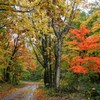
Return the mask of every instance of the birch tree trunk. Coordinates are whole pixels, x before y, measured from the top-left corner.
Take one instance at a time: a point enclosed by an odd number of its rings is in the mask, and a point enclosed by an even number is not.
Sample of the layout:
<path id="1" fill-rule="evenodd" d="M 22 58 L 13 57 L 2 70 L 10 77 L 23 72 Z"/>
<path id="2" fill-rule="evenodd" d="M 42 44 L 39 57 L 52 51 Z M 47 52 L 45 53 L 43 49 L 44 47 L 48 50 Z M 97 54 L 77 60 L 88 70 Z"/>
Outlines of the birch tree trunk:
<path id="1" fill-rule="evenodd" d="M 61 61 L 61 50 L 62 46 L 61 41 L 61 37 L 57 39 L 57 55 L 56 62 L 55 66 L 56 64 L 55 68 L 56 66 L 55 70 L 56 68 L 55 72 L 56 70 L 55 75 L 56 73 L 55 77 L 56 81 L 55 85 L 56 87 L 56 91 L 59 91 L 60 87 L 60 75 Z"/>

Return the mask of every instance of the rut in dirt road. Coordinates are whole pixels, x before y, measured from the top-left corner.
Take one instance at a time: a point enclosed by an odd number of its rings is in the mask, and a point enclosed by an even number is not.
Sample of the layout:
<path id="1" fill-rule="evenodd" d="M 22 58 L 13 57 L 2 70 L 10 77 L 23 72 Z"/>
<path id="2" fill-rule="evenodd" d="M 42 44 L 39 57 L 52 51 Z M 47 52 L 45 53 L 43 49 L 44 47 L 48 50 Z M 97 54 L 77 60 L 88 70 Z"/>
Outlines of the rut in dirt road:
<path id="1" fill-rule="evenodd" d="M 36 85 L 28 85 L 30 86 L 23 87 L 23 88 L 19 90 L 14 93 L 8 95 L 1 100 L 34 100 L 34 95 L 33 94 L 34 90 L 38 88 L 40 86 Z"/>

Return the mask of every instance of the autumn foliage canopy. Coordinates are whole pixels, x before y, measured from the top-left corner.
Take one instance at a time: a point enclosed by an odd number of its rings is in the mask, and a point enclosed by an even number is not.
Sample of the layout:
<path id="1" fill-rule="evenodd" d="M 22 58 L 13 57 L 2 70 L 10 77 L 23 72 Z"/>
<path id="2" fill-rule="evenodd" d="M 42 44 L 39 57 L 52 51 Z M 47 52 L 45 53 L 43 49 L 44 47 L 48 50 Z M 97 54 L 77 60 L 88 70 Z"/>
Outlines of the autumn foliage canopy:
<path id="1" fill-rule="evenodd" d="M 81 73 L 85 74 L 91 71 L 95 72 L 96 73 L 100 73 L 100 58 L 95 56 L 91 56 L 93 55 L 89 56 L 87 55 L 87 51 L 93 50 L 91 51 L 98 49 L 96 50 L 100 49 L 100 36 L 89 36 L 90 32 L 91 31 L 84 26 L 83 26 L 79 29 L 81 30 L 75 29 L 70 31 L 71 35 L 71 38 L 74 39 L 70 42 L 68 42 L 68 46 L 69 45 L 76 47 L 79 53 L 79 55 L 72 59 L 71 63 L 70 61 L 70 66 L 69 70 L 74 71 L 76 73 Z"/>

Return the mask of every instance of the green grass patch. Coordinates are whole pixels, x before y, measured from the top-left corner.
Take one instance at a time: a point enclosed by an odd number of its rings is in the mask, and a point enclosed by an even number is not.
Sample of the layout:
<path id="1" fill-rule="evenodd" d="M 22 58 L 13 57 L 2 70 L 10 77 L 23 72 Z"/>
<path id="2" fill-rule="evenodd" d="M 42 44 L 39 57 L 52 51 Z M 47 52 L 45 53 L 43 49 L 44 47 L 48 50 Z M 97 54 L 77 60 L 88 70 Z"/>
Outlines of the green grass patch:
<path id="1" fill-rule="evenodd" d="M 22 80 L 18 85 L 13 85 L 9 83 L 0 82 L 0 93 L 4 92 L 13 88 L 21 88 L 25 86 L 25 84 Z"/>
<path id="2" fill-rule="evenodd" d="M 13 85 L 6 83 L 0 83 L 0 93 L 4 92 L 14 87 L 13 86 Z"/>

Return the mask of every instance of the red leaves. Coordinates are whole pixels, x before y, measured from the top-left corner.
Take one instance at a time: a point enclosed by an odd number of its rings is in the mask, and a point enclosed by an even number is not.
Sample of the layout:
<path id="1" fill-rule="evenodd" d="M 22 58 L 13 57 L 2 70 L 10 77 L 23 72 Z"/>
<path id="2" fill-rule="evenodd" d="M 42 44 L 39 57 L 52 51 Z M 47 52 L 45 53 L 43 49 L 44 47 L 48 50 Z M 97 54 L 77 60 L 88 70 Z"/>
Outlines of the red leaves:
<path id="1" fill-rule="evenodd" d="M 90 30 L 85 27 L 86 26 L 81 26 L 80 30 L 77 29 L 71 30 L 70 31 L 71 34 L 79 34 L 80 36 L 80 34 L 84 36 L 85 35 L 90 33 Z"/>
<path id="2" fill-rule="evenodd" d="M 97 73 L 100 73 L 100 58 L 96 57 L 86 57 L 82 58 L 78 56 L 79 57 L 77 57 L 71 61 L 70 66 L 72 66 L 68 69 L 74 71 L 76 73 L 84 73 L 85 74 L 90 71 L 93 71 Z M 88 66 L 87 64 L 88 62 Z"/>
<path id="3" fill-rule="evenodd" d="M 68 69 L 71 70 L 72 70 L 76 73 L 81 73 L 86 74 L 88 71 L 88 69 L 82 66 L 78 65 L 79 66 L 74 66 Z"/>
<path id="4" fill-rule="evenodd" d="M 82 50 L 91 50 L 99 48 L 98 49 L 100 48 L 100 36 L 93 36 L 91 37 L 86 38 L 84 41 L 78 43 L 79 48 Z"/>
<path id="5" fill-rule="evenodd" d="M 79 56 L 78 56 L 74 58 L 70 63 L 71 66 L 76 66 L 81 64 L 79 63 L 84 64 L 85 63 L 81 57 Z"/>
<path id="6" fill-rule="evenodd" d="M 70 31 L 72 35 L 71 38 L 74 40 L 70 42 L 67 43 L 71 45 L 77 45 L 75 46 L 81 50 L 90 50 L 93 49 L 91 50 L 96 49 L 98 48 L 99 50 L 100 46 L 100 36 L 94 36 L 88 37 L 85 35 L 90 34 L 90 30 L 89 30 L 84 26 L 82 26 L 80 30 L 76 29 Z"/>
<path id="7" fill-rule="evenodd" d="M 90 29 L 89 31 L 85 26 L 81 26 L 81 27 L 80 31 L 83 36 L 90 33 Z"/>
<path id="8" fill-rule="evenodd" d="M 90 34 L 90 30 L 89 30 L 84 26 L 83 26 L 79 29 L 81 30 L 75 29 L 70 31 L 72 35 L 71 38 L 74 40 L 70 42 L 68 42 L 69 45 L 73 45 L 74 47 L 79 48 L 80 51 L 78 52 L 82 52 L 80 53 L 82 54 L 76 57 L 70 62 L 70 66 L 69 70 L 71 70 L 75 72 L 76 73 L 81 73 L 85 74 L 89 72 L 90 71 L 94 71 L 96 73 L 100 73 L 100 58 L 96 57 L 89 57 L 85 56 L 85 53 L 83 51 L 91 50 L 100 49 L 100 36 L 90 36 L 88 37 L 85 35 Z"/>
<path id="9" fill-rule="evenodd" d="M 81 41 L 84 41 L 85 37 L 85 35 L 89 34 L 90 33 L 90 29 L 89 31 L 85 26 L 83 26 L 79 29 L 81 30 L 76 29 L 72 30 L 70 30 L 70 33 L 73 35 L 72 38 L 76 38 Z"/>

